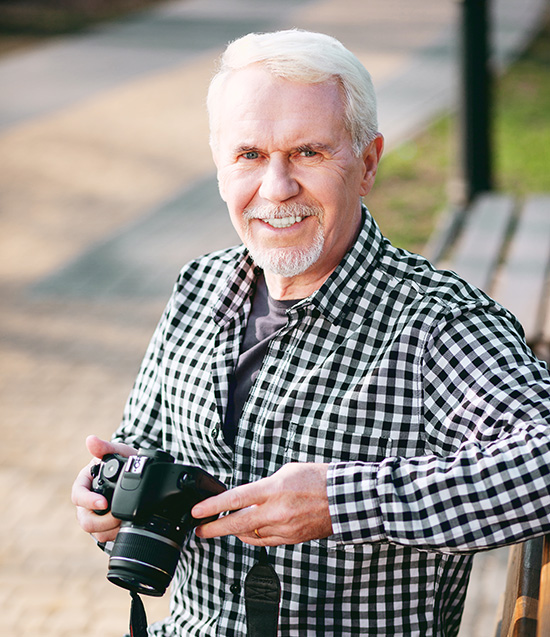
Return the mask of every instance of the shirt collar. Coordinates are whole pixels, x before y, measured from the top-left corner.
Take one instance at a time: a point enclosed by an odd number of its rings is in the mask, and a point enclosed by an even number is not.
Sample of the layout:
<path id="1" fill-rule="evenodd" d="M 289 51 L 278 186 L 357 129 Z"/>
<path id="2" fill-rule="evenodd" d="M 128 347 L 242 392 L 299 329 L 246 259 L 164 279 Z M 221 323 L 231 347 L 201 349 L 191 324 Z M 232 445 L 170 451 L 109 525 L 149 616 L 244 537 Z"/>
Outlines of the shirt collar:
<path id="1" fill-rule="evenodd" d="M 373 274 L 379 270 L 380 260 L 384 249 L 385 239 L 367 208 L 363 206 L 362 211 L 363 223 L 355 243 L 344 257 L 339 265 L 319 290 L 310 297 L 310 301 L 318 308 L 320 312 L 334 323 L 338 323 L 354 306 L 353 300 L 360 295 L 364 297 L 364 290 L 368 285 L 372 286 L 372 297 L 379 297 L 375 292 L 377 285 L 373 278 Z"/>
<path id="2" fill-rule="evenodd" d="M 222 286 L 219 295 L 215 297 L 212 309 L 214 321 L 220 325 L 227 324 L 239 314 L 247 300 L 251 298 L 254 290 L 257 278 L 261 270 L 255 266 L 252 258 L 243 245 L 230 250 L 228 254 L 230 258 L 229 263 L 233 268 L 228 277 L 219 282 Z"/>

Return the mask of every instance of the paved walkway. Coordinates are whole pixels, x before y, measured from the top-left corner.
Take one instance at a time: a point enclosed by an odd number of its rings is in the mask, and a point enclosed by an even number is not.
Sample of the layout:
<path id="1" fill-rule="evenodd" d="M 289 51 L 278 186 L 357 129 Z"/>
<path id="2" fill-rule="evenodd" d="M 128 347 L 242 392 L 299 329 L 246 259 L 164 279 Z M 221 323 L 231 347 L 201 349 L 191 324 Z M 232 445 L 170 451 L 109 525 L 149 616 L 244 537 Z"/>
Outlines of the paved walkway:
<path id="1" fill-rule="evenodd" d="M 295 27 L 325 31 L 339 37 L 371 70 L 379 95 L 381 128 L 391 148 L 456 101 L 456 2 L 436 0 L 235 0 L 188 0 L 162 4 L 158 10 L 0 59 L 0 84 L 5 89 L 0 100 L 0 335 L 0 398 L 1 402 L 0 495 L 4 510 L 0 534 L 0 634 L 10 637 L 116 636 L 126 631 L 129 596 L 105 580 L 106 560 L 75 523 L 69 492 L 74 476 L 87 459 L 82 440 L 91 432 L 107 437 L 116 425 L 139 362 L 179 267 L 194 255 L 232 243 L 235 239 L 215 190 L 203 102 L 214 59 L 227 41 L 248 31 Z M 503 64 L 521 47 L 536 25 L 544 0 L 497 0 L 496 58 Z M 499 591 L 503 556 L 491 554 L 486 560 L 496 565 L 481 570 L 470 606 L 477 620 L 465 619 L 464 637 L 489 634 L 483 618 L 492 616 L 494 599 L 477 591 Z M 166 612 L 166 600 L 147 600 L 151 621 Z M 489 613 L 479 613 L 481 604 L 489 604 Z"/>

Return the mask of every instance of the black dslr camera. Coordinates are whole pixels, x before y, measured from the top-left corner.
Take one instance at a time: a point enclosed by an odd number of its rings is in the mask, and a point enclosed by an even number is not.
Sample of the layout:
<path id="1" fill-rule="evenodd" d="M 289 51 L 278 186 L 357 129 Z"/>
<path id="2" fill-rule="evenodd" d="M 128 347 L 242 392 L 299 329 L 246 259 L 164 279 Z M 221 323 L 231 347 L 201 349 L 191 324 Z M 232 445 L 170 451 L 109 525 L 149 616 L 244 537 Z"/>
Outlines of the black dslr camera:
<path id="1" fill-rule="evenodd" d="M 195 504 L 211 496 L 224 492 L 226 487 L 215 478 L 198 467 L 176 464 L 173 457 L 164 451 L 144 449 L 129 458 L 116 454 L 106 454 L 100 463 L 92 467 L 92 490 L 106 497 L 109 503 L 109 509 L 95 512 L 102 515 L 110 510 L 115 517 L 123 521 L 110 553 L 109 568 L 107 577 L 112 583 L 134 592 L 155 596 L 162 596 L 173 577 L 183 542 L 188 532 L 198 525 L 215 518 L 200 520 L 193 519 L 190 512 Z"/>

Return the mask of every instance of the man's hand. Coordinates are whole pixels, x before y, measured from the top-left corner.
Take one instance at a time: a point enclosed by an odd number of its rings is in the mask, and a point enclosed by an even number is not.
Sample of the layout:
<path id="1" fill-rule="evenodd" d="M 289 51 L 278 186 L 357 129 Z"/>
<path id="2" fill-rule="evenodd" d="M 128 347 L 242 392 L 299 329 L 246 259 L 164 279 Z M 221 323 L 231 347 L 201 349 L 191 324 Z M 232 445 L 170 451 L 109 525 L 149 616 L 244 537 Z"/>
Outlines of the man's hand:
<path id="1" fill-rule="evenodd" d="M 91 491 L 92 479 L 90 468 L 100 460 L 107 453 L 117 453 L 125 456 L 129 456 L 138 453 L 131 447 L 121 443 L 111 443 L 100 439 L 95 436 L 89 436 L 86 440 L 88 450 L 94 457 L 87 466 L 80 471 L 72 487 L 72 501 L 77 508 L 77 518 L 83 530 L 93 535 L 98 542 L 105 542 L 114 540 L 118 532 L 120 521 L 113 517 L 110 513 L 102 516 L 95 514 L 93 510 L 102 510 L 108 508 L 108 503 L 105 497 Z"/>
<path id="2" fill-rule="evenodd" d="M 207 524 L 197 527 L 196 532 L 199 537 L 208 538 L 233 534 L 246 543 L 259 546 L 274 546 L 284 544 L 294 544 L 327 537 L 333 533 L 329 510 L 326 482 L 328 465 L 313 463 L 291 463 L 284 466 L 270 477 L 248 484 L 237 487 L 217 496 L 211 497 L 196 505 L 192 510 L 193 517 L 202 518 L 220 514 L 225 511 L 233 512 Z"/>

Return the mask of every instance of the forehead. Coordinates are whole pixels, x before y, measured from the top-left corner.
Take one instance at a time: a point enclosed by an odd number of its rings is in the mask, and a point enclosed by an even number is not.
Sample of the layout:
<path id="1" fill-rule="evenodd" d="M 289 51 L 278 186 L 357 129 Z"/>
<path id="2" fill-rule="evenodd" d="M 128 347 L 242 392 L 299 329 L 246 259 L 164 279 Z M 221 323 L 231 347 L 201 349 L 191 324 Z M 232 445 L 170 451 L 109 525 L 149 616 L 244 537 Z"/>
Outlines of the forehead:
<path id="1" fill-rule="evenodd" d="M 323 137 L 341 136 L 344 131 L 344 108 L 341 89 L 338 83 L 334 81 L 312 84 L 290 81 L 273 75 L 260 66 L 254 65 L 232 73 L 227 79 L 219 100 L 218 137 L 227 140 L 249 135 L 274 138 L 285 137 L 294 138 L 298 136 L 310 138 L 312 134 Z"/>

